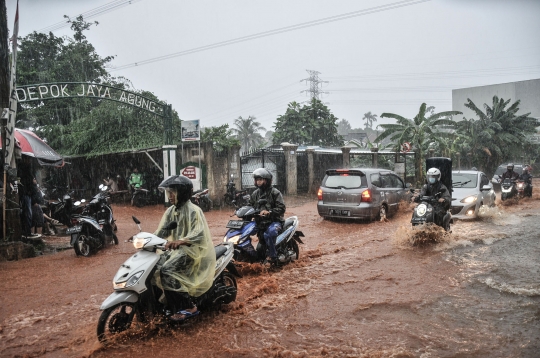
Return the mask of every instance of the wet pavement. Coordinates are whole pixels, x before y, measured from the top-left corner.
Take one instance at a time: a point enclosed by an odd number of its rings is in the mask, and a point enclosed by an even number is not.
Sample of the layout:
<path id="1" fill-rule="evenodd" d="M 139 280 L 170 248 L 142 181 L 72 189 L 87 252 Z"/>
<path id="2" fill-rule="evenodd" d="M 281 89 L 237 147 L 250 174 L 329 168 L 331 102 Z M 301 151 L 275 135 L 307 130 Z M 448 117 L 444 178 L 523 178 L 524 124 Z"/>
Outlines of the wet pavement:
<path id="1" fill-rule="evenodd" d="M 135 327 L 109 347 L 102 347 L 97 340 L 96 329 L 100 304 L 112 291 L 112 279 L 120 264 L 136 251 L 133 246 L 125 241 L 138 231 L 130 216 L 135 215 L 141 220 L 143 230 L 153 232 L 164 210 L 163 206 L 138 208 L 122 205 L 114 205 L 120 244 L 101 251 L 89 258 L 76 257 L 72 249 L 21 261 L 0 263 L 3 279 L 0 283 L 0 356 L 57 357 L 159 357 L 185 355 L 198 357 L 539 357 L 540 340 L 540 194 L 536 192 L 534 198 L 505 204 L 485 211 L 480 219 L 468 222 L 456 222 L 450 235 L 434 232 L 435 243 L 416 245 L 415 236 L 422 234 L 412 230 L 409 223 L 413 206 L 403 205 L 400 212 L 386 222 L 341 222 L 324 220 L 318 216 L 315 199 L 301 197 L 287 198 L 287 216 L 298 215 L 305 237 L 299 260 L 276 271 L 269 271 L 257 265 L 241 267 L 245 276 L 238 280 L 239 290 L 237 301 L 224 307 L 218 314 L 203 315 L 189 325 L 172 330 L 155 327 Z M 215 244 L 221 241 L 232 210 L 225 209 L 205 212 Z M 69 238 L 45 238 L 50 245 L 65 245 Z"/>

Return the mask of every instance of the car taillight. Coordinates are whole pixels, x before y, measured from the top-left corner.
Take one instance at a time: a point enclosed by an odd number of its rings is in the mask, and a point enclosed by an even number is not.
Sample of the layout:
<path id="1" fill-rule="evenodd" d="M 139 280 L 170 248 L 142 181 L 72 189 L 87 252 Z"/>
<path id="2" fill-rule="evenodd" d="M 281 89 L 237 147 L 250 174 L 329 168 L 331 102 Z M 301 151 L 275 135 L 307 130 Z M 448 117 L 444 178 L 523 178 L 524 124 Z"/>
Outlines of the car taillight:
<path id="1" fill-rule="evenodd" d="M 323 200 L 323 193 L 322 188 L 319 188 L 317 195 L 318 199 L 319 200 Z"/>
<path id="2" fill-rule="evenodd" d="M 361 202 L 371 202 L 371 193 L 369 189 L 368 189 L 364 191 L 363 191 L 361 195 Z"/>

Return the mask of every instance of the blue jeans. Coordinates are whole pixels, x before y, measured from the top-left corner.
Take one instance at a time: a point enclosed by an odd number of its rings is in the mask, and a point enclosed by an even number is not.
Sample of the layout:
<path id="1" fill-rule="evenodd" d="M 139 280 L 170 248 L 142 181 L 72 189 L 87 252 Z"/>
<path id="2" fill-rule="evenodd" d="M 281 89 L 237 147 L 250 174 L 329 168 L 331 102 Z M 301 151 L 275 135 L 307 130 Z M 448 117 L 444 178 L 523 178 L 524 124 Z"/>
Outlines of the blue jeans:
<path id="1" fill-rule="evenodd" d="M 277 254 L 275 246 L 277 236 L 278 236 L 282 229 L 282 225 L 281 222 L 272 222 L 267 228 L 264 233 L 264 238 L 267 248 L 268 252 L 268 256 L 272 259 L 277 259 Z"/>

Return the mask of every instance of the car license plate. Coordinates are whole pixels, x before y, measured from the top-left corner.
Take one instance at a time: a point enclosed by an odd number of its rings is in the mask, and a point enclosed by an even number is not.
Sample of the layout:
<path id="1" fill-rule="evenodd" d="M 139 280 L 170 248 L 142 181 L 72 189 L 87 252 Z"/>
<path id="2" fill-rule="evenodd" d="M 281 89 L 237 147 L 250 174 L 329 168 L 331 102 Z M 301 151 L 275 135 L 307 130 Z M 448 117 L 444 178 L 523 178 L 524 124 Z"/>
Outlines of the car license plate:
<path id="1" fill-rule="evenodd" d="M 81 232 L 82 226 L 80 225 L 75 226 L 71 227 L 66 230 L 66 234 L 69 234 Z"/>
<path id="2" fill-rule="evenodd" d="M 246 221 L 240 220 L 230 220 L 226 226 L 226 228 L 237 229 L 238 229 L 242 228 L 245 222 Z"/>
<path id="3" fill-rule="evenodd" d="M 330 211 L 330 215 L 337 215 L 346 216 L 350 216 L 350 211 L 348 210 L 339 210 L 331 209 Z"/>

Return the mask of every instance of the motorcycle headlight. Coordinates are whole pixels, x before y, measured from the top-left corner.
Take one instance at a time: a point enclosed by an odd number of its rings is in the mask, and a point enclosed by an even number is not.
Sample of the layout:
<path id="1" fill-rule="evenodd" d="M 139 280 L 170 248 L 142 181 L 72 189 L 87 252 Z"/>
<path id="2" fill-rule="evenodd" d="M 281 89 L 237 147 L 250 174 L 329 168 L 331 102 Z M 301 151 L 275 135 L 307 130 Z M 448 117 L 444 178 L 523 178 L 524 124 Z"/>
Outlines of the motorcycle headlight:
<path id="1" fill-rule="evenodd" d="M 119 282 L 113 282 L 113 285 L 114 289 L 120 289 L 130 287 L 138 283 L 138 282 L 140 278 L 144 272 L 144 270 L 137 272 L 131 276 L 128 280 Z"/>
<path id="2" fill-rule="evenodd" d="M 424 216 L 426 214 L 427 210 L 427 206 L 424 204 L 419 204 L 416 208 L 416 212 L 418 216 Z"/>
<path id="3" fill-rule="evenodd" d="M 476 195 L 473 195 L 469 196 L 465 198 L 460 201 L 462 203 L 472 203 L 476 201 L 477 200 L 477 196 Z"/>
<path id="4" fill-rule="evenodd" d="M 237 244 L 240 239 L 240 235 L 236 235 L 232 237 L 231 237 L 228 241 L 226 235 L 224 238 L 224 242 L 230 242 L 234 244 Z"/>
<path id="5" fill-rule="evenodd" d="M 144 247 L 144 245 L 150 241 L 150 239 L 144 238 L 134 238 L 133 240 L 133 244 L 136 249 L 140 249 Z"/>
<path id="6" fill-rule="evenodd" d="M 524 183 L 518 183 L 517 186 L 520 190 L 521 189 L 524 187 Z"/>

